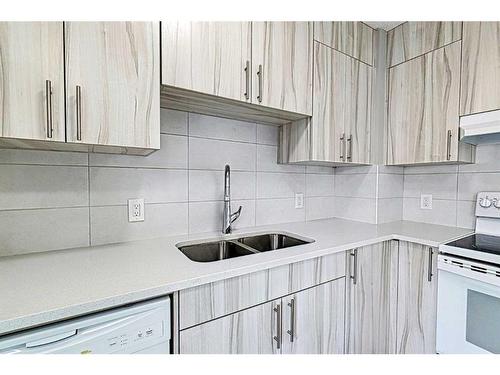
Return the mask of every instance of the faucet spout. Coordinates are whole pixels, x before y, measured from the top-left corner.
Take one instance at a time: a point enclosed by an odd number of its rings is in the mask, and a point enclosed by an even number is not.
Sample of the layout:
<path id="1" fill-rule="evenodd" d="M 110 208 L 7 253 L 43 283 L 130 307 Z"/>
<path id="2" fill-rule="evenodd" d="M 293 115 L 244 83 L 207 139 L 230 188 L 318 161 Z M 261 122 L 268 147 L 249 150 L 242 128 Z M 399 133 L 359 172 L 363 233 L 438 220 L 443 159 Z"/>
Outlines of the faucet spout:
<path id="1" fill-rule="evenodd" d="M 223 222 L 223 226 L 222 231 L 224 234 L 228 234 L 232 232 L 232 228 L 231 225 L 234 221 L 238 219 L 241 213 L 242 208 L 241 205 L 236 212 L 232 213 L 231 212 L 230 184 L 230 166 L 226 164 L 225 168 L 224 181 L 224 199 Z"/>

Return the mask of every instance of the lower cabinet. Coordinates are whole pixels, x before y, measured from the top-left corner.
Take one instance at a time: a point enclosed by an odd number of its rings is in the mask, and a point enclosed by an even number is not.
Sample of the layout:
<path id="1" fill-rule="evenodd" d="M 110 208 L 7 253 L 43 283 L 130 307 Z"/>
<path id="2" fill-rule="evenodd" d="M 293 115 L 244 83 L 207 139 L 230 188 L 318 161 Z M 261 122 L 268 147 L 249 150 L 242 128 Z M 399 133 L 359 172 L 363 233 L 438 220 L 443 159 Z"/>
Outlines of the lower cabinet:
<path id="1" fill-rule="evenodd" d="M 396 241 L 388 241 L 351 250 L 348 262 L 346 321 L 346 353 L 355 354 L 391 354 L 396 352 L 397 293 L 398 257 L 398 246 Z"/>
<path id="2" fill-rule="evenodd" d="M 436 325 L 437 303 L 437 249 L 423 245 L 400 241 L 399 246 L 398 302 L 397 307 L 397 353 L 406 354 L 431 354 L 436 353 Z"/>
<path id="3" fill-rule="evenodd" d="M 344 345 L 345 277 L 338 279 L 304 290 L 291 295 L 186 329 L 180 332 L 180 354 L 280 354 L 340 354 L 344 352 Z"/>

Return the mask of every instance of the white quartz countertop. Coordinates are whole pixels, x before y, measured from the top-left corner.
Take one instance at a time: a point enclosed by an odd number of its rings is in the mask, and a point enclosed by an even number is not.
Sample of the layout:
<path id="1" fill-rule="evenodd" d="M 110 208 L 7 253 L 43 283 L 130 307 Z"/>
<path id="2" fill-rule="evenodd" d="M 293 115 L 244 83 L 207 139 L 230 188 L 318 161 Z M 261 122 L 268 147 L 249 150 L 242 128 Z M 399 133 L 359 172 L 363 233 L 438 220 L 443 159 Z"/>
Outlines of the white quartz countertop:
<path id="1" fill-rule="evenodd" d="M 377 225 L 339 219 L 320 220 L 264 226 L 235 231 L 230 237 L 238 237 L 242 234 L 282 231 L 313 239 L 315 243 L 210 263 L 192 262 L 174 246 L 180 242 L 221 237 L 219 233 L 210 233 L 169 237 L 106 245 L 0 258 L 0 335 L 11 332 L 154 297 L 202 284 L 362 246 L 393 239 L 415 242 L 435 247 L 442 243 L 470 234 L 473 230 L 405 221 L 400 221 Z"/>

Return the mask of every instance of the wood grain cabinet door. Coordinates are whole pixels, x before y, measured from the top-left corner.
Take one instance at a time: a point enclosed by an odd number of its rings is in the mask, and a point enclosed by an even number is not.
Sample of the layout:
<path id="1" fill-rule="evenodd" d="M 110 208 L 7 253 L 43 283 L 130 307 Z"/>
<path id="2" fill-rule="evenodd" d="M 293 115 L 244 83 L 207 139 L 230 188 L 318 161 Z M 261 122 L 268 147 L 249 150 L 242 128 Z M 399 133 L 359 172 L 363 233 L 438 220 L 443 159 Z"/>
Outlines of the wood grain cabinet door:
<path id="1" fill-rule="evenodd" d="M 396 66 L 389 69 L 388 139 L 387 162 L 392 165 L 454 161 L 458 160 L 458 125 L 461 41 L 459 41 Z"/>
<path id="2" fill-rule="evenodd" d="M 481 112 L 500 109 L 500 22 L 463 22 L 463 37 L 461 93 L 461 100 L 460 107 L 461 115 L 466 115 Z"/>
<path id="3" fill-rule="evenodd" d="M 397 307 L 397 353 L 406 354 L 436 354 L 436 324 L 437 302 L 437 250 L 424 245 L 400 241 L 399 246 L 398 302 Z"/>
<path id="4" fill-rule="evenodd" d="M 273 339 L 280 331 L 276 325 L 279 321 L 275 309 L 279 304 L 281 308 L 281 299 L 263 304 L 214 320 L 180 331 L 180 354 L 267 354 L 280 353 L 282 350 L 277 348 L 277 342 Z"/>
<path id="5" fill-rule="evenodd" d="M 351 251 L 349 262 L 349 277 L 347 281 L 346 342 L 346 353 L 353 354 L 394 354 L 396 350 L 396 324 L 397 290 L 398 249 L 396 241 L 387 241 L 380 243 L 363 247 Z"/>
<path id="6" fill-rule="evenodd" d="M 162 84 L 231 99 L 251 102 L 251 22 L 167 22 L 161 22 L 162 36 Z"/>
<path id="7" fill-rule="evenodd" d="M 64 105 L 64 71 L 63 22 L 0 22 L 0 136 L 5 137 L 51 141 L 65 141 Z"/>
<path id="8" fill-rule="evenodd" d="M 344 348 L 345 277 L 301 291 L 291 296 L 283 297 L 283 354 L 344 354 Z"/>
<path id="9" fill-rule="evenodd" d="M 312 64 L 313 42 L 313 27 L 311 22 L 252 22 L 252 74 L 253 78 L 252 91 L 252 102 L 265 106 L 302 114 L 312 115 Z"/>
<path id="10" fill-rule="evenodd" d="M 67 141 L 90 144 L 159 149 L 159 78 L 160 74 L 159 57 L 159 24 L 155 22 L 66 22 L 65 27 L 66 55 L 66 85 Z"/>

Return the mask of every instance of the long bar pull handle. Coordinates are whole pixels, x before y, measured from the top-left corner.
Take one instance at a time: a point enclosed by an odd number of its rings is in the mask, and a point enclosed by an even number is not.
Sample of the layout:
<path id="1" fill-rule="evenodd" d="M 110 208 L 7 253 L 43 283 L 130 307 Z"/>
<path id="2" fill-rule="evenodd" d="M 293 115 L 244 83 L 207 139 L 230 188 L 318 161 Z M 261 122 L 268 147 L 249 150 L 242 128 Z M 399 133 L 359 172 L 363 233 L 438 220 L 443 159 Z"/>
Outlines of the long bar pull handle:
<path id="1" fill-rule="evenodd" d="M 77 85 L 76 88 L 76 123 L 77 141 L 81 141 L 82 137 L 82 133 L 81 112 L 81 86 Z"/>
<path id="2" fill-rule="evenodd" d="M 432 278 L 433 274 L 432 272 L 433 260 L 433 249 L 431 248 L 429 248 L 428 253 L 428 282 L 432 282 Z"/>
<path id="3" fill-rule="evenodd" d="M 53 123 L 52 102 L 52 84 L 50 80 L 46 80 L 45 90 L 46 98 L 46 129 L 47 133 L 46 134 L 47 138 L 52 138 L 53 136 Z"/>
<path id="4" fill-rule="evenodd" d="M 348 144 L 347 153 L 347 161 L 352 161 L 352 133 L 347 139 Z"/>
<path id="5" fill-rule="evenodd" d="M 357 262 L 358 264 L 357 258 L 357 254 L 358 250 L 357 249 L 353 249 L 350 254 L 353 258 L 353 269 L 352 273 L 350 277 L 353 281 L 353 284 L 356 285 L 357 283 L 357 269 L 358 267 Z"/>
<path id="6" fill-rule="evenodd" d="M 263 102 L 262 101 L 262 74 L 262 65 L 260 64 L 257 72 L 258 80 L 258 94 L 257 98 L 259 103 Z"/>
<path id="7" fill-rule="evenodd" d="M 290 336 L 290 342 L 294 342 L 295 330 L 295 298 L 292 298 L 288 304 L 288 305 L 290 308 L 290 329 L 286 331 Z"/>
<path id="8" fill-rule="evenodd" d="M 250 89 L 250 61 L 248 60 L 247 59 L 246 64 L 244 69 L 245 73 L 245 89 L 244 96 L 247 101 L 250 97 L 250 93 L 249 91 Z"/>
<path id="9" fill-rule="evenodd" d="M 340 138 L 340 159 L 343 160 L 344 160 L 345 142 L 345 134 L 341 134 L 343 135 Z"/>
<path id="10" fill-rule="evenodd" d="M 281 322 L 282 317 L 281 308 L 281 304 L 277 304 L 275 308 L 273 309 L 276 314 L 276 322 L 277 326 L 276 330 L 277 334 L 273 338 L 277 343 L 277 349 L 281 349 L 282 331 L 282 320 Z"/>
<path id="11" fill-rule="evenodd" d="M 448 130 L 447 135 L 447 155 L 446 157 L 448 161 L 451 160 L 451 146 L 452 134 L 452 130 Z"/>

